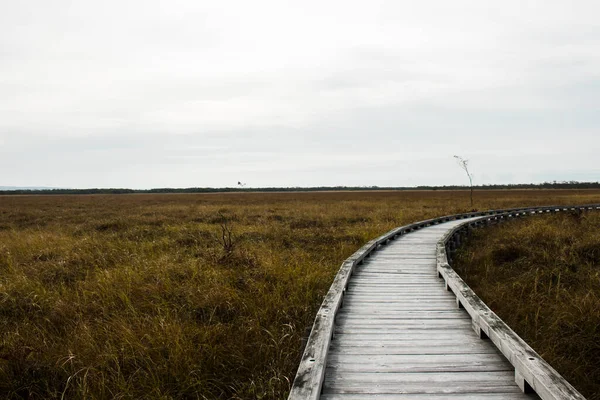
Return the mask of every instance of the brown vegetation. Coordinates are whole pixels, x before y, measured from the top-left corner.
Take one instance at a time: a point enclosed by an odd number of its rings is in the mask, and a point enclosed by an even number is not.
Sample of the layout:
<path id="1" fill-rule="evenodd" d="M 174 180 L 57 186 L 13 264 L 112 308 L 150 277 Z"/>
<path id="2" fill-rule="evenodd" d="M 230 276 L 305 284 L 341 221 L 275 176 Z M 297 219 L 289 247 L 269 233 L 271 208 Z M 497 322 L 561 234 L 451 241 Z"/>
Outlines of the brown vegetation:
<path id="1" fill-rule="evenodd" d="M 302 339 L 341 262 L 364 243 L 394 227 L 427 218 L 466 211 L 470 192 L 364 192 L 237 194 L 41 196 L 0 196 L 0 396 L 11 398 L 197 398 L 285 399 L 300 356 Z M 600 202 L 600 191 L 479 191 L 474 202 L 481 209 L 532 205 Z"/>
<path id="2" fill-rule="evenodd" d="M 491 308 L 549 363 L 584 395 L 591 400 L 600 400 L 600 212 L 572 213 L 531 217 L 476 231 L 459 252 L 454 266 L 469 285 Z"/>

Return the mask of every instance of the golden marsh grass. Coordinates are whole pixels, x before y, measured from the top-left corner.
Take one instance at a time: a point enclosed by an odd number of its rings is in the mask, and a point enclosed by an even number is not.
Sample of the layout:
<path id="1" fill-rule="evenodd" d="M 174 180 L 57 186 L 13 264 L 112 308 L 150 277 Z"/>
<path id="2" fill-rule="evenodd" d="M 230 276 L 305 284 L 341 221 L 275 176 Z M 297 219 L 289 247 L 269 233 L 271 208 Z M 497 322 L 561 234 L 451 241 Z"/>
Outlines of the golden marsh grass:
<path id="1" fill-rule="evenodd" d="M 433 191 L 402 191 L 398 192 L 259 193 L 163 195 L 29 196 L 0 196 L 0 395 L 9 398 L 114 398 L 283 399 L 287 395 L 300 356 L 302 340 L 342 261 L 367 241 L 395 227 L 427 218 L 467 211 L 469 192 Z M 600 203 L 599 190 L 527 190 L 523 191 L 476 191 L 474 204 L 479 210 L 531 205 Z M 231 248 L 223 244 L 222 227 L 232 230 Z"/>

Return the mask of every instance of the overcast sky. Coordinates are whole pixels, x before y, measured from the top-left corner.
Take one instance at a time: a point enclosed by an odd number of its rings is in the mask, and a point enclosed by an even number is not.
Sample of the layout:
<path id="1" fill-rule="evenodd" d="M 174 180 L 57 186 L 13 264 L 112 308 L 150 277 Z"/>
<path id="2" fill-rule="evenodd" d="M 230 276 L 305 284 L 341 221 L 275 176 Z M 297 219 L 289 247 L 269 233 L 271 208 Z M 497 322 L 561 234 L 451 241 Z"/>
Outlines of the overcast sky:
<path id="1" fill-rule="evenodd" d="M 0 185 L 71 187 L 226 187 L 241 181 L 252 187 L 279 186 L 361 185 L 398 186 L 464 184 L 469 182 L 452 155 L 469 158 L 475 184 L 539 182 L 557 180 L 600 181 L 600 2 L 596 0 L 410 1 L 118 0 L 89 1 L 79 0 L 0 0 Z"/>

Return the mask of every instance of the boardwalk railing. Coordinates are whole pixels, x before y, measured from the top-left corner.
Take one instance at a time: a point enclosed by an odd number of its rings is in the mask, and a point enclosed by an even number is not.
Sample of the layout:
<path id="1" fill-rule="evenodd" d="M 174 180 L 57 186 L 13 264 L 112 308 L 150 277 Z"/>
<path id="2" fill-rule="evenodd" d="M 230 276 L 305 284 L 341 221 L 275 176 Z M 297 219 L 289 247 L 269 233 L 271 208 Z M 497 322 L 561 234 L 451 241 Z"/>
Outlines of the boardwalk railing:
<path id="1" fill-rule="evenodd" d="M 381 236 L 368 242 L 350 257 L 344 261 L 317 314 L 308 340 L 288 399 L 293 400 L 315 400 L 320 397 L 326 370 L 330 342 L 334 334 L 336 314 L 343 305 L 344 297 L 351 277 L 356 267 L 380 247 L 403 235 L 425 227 L 461 219 L 470 219 L 450 230 L 437 244 L 437 267 L 438 275 L 445 280 L 446 288 L 456 295 L 458 306 L 464 308 L 472 318 L 472 326 L 481 338 L 489 338 L 515 368 L 515 380 L 523 392 L 535 391 L 542 400 L 575 399 L 585 399 L 580 394 L 494 313 L 479 298 L 450 266 L 453 253 L 460 244 L 462 238 L 471 228 L 497 223 L 514 218 L 564 211 L 577 211 L 600 210 L 600 203 L 591 205 L 531 207 L 468 213 L 441 217 L 419 222 L 396 228 Z"/>

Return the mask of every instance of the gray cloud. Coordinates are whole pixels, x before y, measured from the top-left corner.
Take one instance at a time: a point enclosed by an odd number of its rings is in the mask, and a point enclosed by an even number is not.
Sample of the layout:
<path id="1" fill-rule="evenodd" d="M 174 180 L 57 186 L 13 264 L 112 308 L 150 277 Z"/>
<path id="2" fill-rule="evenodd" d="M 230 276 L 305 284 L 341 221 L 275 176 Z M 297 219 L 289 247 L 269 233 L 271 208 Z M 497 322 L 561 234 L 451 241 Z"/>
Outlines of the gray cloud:
<path id="1" fill-rule="evenodd" d="M 600 4 L 593 1 L 511 1 L 495 4 L 472 1 L 373 2 L 347 1 L 288 3 L 268 0 L 249 3 L 234 0 L 212 3 L 181 0 L 169 2 L 131 0 L 95 2 L 4 2 L 0 9 L 0 185 L 159 187 L 163 186 L 228 186 L 242 180 L 253 186 L 374 185 L 458 184 L 464 180 L 451 155 L 460 154 L 471 159 L 477 183 L 491 183 L 573 179 L 599 180 L 594 154 L 599 152 L 600 96 Z"/>

